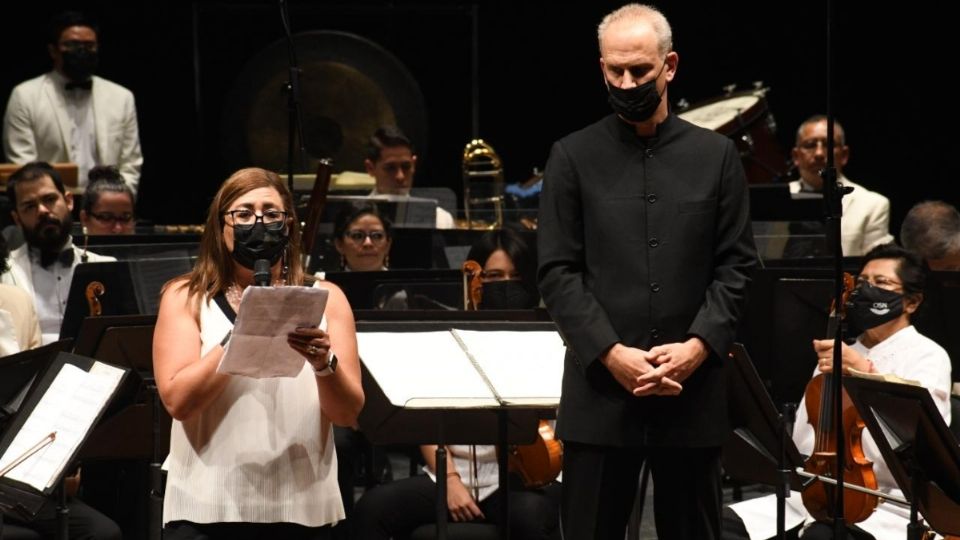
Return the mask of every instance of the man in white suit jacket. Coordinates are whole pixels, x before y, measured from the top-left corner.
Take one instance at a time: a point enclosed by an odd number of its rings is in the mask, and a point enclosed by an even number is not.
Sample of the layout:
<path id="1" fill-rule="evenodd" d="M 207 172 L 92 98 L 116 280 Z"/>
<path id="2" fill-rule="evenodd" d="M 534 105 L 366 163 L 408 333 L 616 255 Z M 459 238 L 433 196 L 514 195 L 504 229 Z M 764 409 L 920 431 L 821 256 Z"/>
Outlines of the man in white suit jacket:
<path id="1" fill-rule="evenodd" d="M 8 261 L 9 269 L 0 276 L 0 283 L 18 286 L 32 297 L 39 321 L 43 345 L 58 340 L 74 270 L 81 262 L 112 261 L 116 259 L 88 252 L 74 245 L 69 233 L 72 227 L 71 211 L 73 204 L 72 193 L 66 192 L 58 174 L 48 163 L 30 163 L 13 173 L 8 181 L 7 194 L 14 207 L 11 215 L 23 232 L 26 243 L 11 252 Z"/>
<path id="2" fill-rule="evenodd" d="M 893 241 L 893 237 L 889 232 L 890 202 L 885 196 L 862 187 L 843 176 L 842 170 L 849 158 L 850 149 L 845 143 L 844 131 L 839 122 L 834 121 L 834 160 L 838 178 L 843 185 L 855 188 L 842 198 L 841 243 L 844 256 L 861 256 L 875 246 Z M 796 145 L 792 150 L 792 158 L 800 174 L 800 179 L 790 183 L 790 192 L 795 193 L 803 191 L 822 192 L 822 179 L 819 173 L 826 165 L 827 120 L 823 115 L 816 115 L 803 122 L 797 132 Z"/>
<path id="3" fill-rule="evenodd" d="M 3 129 L 4 150 L 8 161 L 20 164 L 36 161 L 77 163 L 79 167 L 79 184 L 85 185 L 88 170 L 96 165 L 113 165 L 119 169 L 126 183 L 136 192 L 143 160 L 140 146 L 136 111 L 133 94 L 126 88 L 92 74 L 96 67 L 98 50 L 96 27 L 79 13 L 66 13 L 53 21 L 48 49 L 53 62 L 53 71 L 19 84 L 11 93 L 4 116 Z"/>

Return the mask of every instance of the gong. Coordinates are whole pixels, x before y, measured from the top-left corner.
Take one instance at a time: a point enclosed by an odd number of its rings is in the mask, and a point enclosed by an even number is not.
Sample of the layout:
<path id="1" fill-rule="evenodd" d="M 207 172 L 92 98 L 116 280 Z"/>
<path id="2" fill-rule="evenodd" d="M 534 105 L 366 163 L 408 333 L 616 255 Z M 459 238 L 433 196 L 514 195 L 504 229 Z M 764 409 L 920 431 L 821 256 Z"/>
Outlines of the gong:
<path id="1" fill-rule="evenodd" d="M 362 171 L 368 138 L 382 125 L 397 125 L 415 144 L 420 155 L 426 154 L 427 123 L 424 100 L 418 84 L 407 68 L 391 53 L 374 42 L 354 34 L 335 31 L 312 31 L 293 35 L 300 71 L 300 99 L 305 152 L 305 159 L 294 158 L 294 173 L 315 173 L 319 158 L 332 158 L 335 171 Z M 221 123 L 221 148 L 226 165 L 233 169 L 254 165 L 283 173 L 287 171 L 288 135 L 288 96 L 284 89 L 289 77 L 289 53 L 286 39 L 271 44 L 257 54 L 244 66 L 225 99 Z"/>

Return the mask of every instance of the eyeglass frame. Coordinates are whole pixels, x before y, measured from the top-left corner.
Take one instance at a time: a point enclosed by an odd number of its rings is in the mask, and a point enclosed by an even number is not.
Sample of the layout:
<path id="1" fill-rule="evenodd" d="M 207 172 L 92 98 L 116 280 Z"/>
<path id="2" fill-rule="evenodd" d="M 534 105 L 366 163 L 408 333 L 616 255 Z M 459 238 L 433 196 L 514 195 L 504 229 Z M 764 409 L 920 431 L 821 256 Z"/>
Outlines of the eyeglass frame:
<path id="1" fill-rule="evenodd" d="M 266 229 L 276 231 L 282 229 L 286 224 L 291 214 L 283 210 L 273 209 L 269 209 L 264 212 L 258 213 L 248 208 L 237 208 L 237 209 L 226 211 L 221 214 L 224 219 L 224 223 L 236 229 L 245 230 L 249 230 L 256 226 L 258 221 L 263 224 Z M 239 212 L 248 212 L 252 213 L 254 217 L 254 222 L 247 224 L 237 224 L 235 214 Z M 280 213 L 282 217 L 278 221 L 265 222 L 266 213 L 275 213 Z M 226 219 L 228 215 L 232 223 Z"/>
<path id="2" fill-rule="evenodd" d="M 383 245 L 389 238 L 389 236 L 385 230 L 364 231 L 359 229 L 352 230 L 344 231 L 343 237 L 358 245 L 362 245 L 369 238 L 372 245 Z M 382 235 L 381 239 L 374 239 L 373 234 Z M 362 238 L 358 237 L 363 234 Z"/>
<path id="3" fill-rule="evenodd" d="M 118 215 L 110 213 L 99 213 L 91 211 L 86 214 L 101 222 L 114 224 L 127 225 L 135 220 L 135 216 L 131 213 L 125 213 Z"/>
<path id="4" fill-rule="evenodd" d="M 857 286 L 867 283 L 875 287 L 890 291 L 896 292 L 897 289 L 903 290 L 903 283 L 898 281 L 893 281 L 884 276 L 879 276 L 868 278 L 864 276 L 857 276 L 855 282 Z M 883 281 L 877 281 L 878 278 Z"/>

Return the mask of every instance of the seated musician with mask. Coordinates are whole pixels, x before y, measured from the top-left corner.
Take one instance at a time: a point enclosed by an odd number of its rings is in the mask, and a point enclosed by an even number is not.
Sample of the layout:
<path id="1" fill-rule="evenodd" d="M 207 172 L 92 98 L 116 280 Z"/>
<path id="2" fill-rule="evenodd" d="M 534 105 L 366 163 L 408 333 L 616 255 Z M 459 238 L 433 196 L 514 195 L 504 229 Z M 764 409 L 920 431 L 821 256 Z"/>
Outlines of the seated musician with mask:
<path id="1" fill-rule="evenodd" d="M 365 493 L 357 503 L 352 521 L 354 537 L 366 540 L 404 538 L 419 526 L 434 523 L 436 498 L 435 445 L 425 445 L 420 448 L 426 464 L 424 474 L 381 485 Z M 535 258 L 522 238 L 511 230 L 488 231 L 472 248 L 467 258 L 481 264 L 483 287 L 479 308 L 512 309 L 532 309 L 539 301 L 534 281 Z M 501 501 L 496 448 L 491 445 L 448 445 L 447 450 L 447 495 L 448 519 L 454 522 L 494 522 L 499 516 L 497 508 Z M 518 483 L 510 486 L 510 529 L 512 538 L 535 539 L 558 538 L 560 484 L 552 481 L 540 488 L 526 488 Z"/>
<path id="2" fill-rule="evenodd" d="M 903 379 L 915 381 L 930 391 L 934 402 L 948 424 L 950 419 L 951 362 L 944 349 L 918 332 L 911 324 L 911 318 L 922 302 L 926 270 L 923 260 L 916 254 L 891 243 L 878 246 L 868 252 L 846 311 L 849 334 L 858 336 L 854 345 L 843 345 L 842 360 L 844 370 L 894 375 Z M 775 496 L 736 503 L 730 507 L 737 515 L 725 510 L 723 538 L 770 538 L 775 530 Z M 848 527 L 849 537 L 858 540 L 900 540 L 904 538 L 909 516 L 907 509 L 884 500 L 866 520 Z M 790 537 L 796 538 L 802 524 L 807 524 L 799 534 L 802 539 L 832 538 L 832 524 L 813 521 L 805 509 L 797 492 L 787 500 L 786 526 Z M 863 453 L 872 463 L 879 490 L 902 496 L 870 433 L 864 430 L 862 436 Z M 800 403 L 792 436 L 801 454 L 810 455 L 814 447 L 815 433 L 808 417 L 805 400 Z M 812 344 L 819 360 L 814 375 L 832 371 L 834 341 L 814 339 Z"/>
<path id="3" fill-rule="evenodd" d="M 482 299 L 479 305 L 480 309 L 530 309 L 536 307 L 540 301 L 535 279 L 536 271 L 536 256 L 521 235 L 512 229 L 506 227 L 500 230 L 490 231 L 481 236 L 471 248 L 466 259 L 481 263 Z"/>

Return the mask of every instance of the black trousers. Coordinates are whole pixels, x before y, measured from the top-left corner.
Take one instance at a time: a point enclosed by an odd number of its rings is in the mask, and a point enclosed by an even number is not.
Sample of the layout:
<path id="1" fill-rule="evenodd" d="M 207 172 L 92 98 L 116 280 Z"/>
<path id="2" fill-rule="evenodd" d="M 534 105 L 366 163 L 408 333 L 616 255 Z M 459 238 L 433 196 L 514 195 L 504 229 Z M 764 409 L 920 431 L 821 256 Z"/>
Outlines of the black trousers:
<path id="1" fill-rule="evenodd" d="M 291 523 L 246 523 L 242 522 L 232 523 L 199 524 L 185 521 L 169 522 L 163 530 L 163 540 L 319 540 L 327 540 L 331 538 L 333 527 L 327 526 L 314 528 Z"/>
<path id="2" fill-rule="evenodd" d="M 436 485 L 428 476 L 419 475 L 378 486 L 364 493 L 356 505 L 352 522 L 353 538 L 365 540 L 404 538 L 421 525 L 435 523 L 436 507 Z M 554 482 L 541 490 L 511 489 L 509 497 L 511 538 L 530 540 L 557 538 L 559 486 Z M 487 522 L 496 523 L 502 498 L 499 490 L 478 504 Z"/>
<path id="3" fill-rule="evenodd" d="M 720 540 L 722 500 L 720 454 L 720 447 L 700 448 L 624 448 L 600 446 L 564 441 L 563 489 L 561 509 L 561 524 L 564 539 L 622 540 L 637 491 L 639 474 L 644 460 L 648 461 L 654 485 L 654 517 L 659 540 Z"/>
<path id="4" fill-rule="evenodd" d="M 120 528 L 113 520 L 76 498 L 71 498 L 68 502 L 68 528 L 70 540 L 120 540 L 122 536 Z M 3 540 L 51 540 L 55 538 L 58 524 L 58 520 L 52 510 L 56 505 L 51 503 L 49 510 L 40 518 L 31 522 L 22 522 L 11 516 L 5 516 L 3 520 L 3 526 L 0 530 Z"/>

